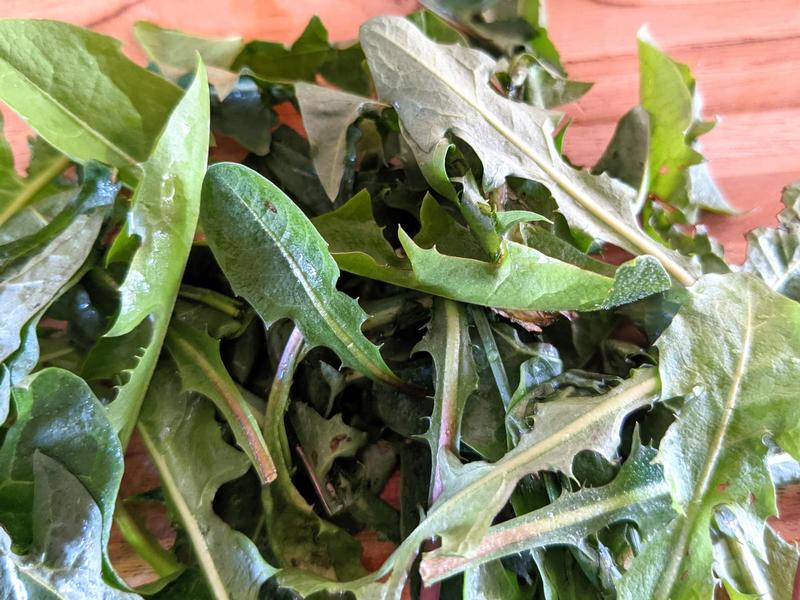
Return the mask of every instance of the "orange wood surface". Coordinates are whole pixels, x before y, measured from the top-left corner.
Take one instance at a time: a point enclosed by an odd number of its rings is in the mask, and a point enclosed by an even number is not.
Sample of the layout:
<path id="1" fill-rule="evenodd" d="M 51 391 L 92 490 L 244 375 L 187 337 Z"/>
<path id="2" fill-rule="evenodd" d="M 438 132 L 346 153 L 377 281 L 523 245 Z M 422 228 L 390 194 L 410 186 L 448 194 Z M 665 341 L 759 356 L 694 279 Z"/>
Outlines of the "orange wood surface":
<path id="1" fill-rule="evenodd" d="M 551 0 L 549 4 L 549 29 L 572 78 L 595 81 L 595 87 L 578 103 L 567 108 L 574 122 L 567 136 L 566 150 L 574 162 L 590 164 L 601 154 L 618 118 L 638 101 L 636 33 L 643 24 L 672 56 L 690 65 L 705 99 L 705 116 L 720 116 L 720 125 L 703 139 L 703 149 L 725 194 L 743 213 L 731 218 L 707 217 L 711 231 L 723 241 L 731 261 L 740 262 L 744 255 L 744 232 L 758 225 L 774 225 L 782 186 L 800 177 L 800 0 Z M 414 9 L 417 2 L 401 0 L 0 0 L 0 18 L 38 17 L 66 20 L 120 38 L 132 59 L 144 61 L 130 28 L 136 20 L 151 20 L 161 25 L 207 35 L 230 35 L 290 42 L 298 35 L 312 15 L 320 15 L 335 41 L 353 38 L 361 21 L 378 14 L 402 14 Z M 157 475 L 136 438 L 129 449 L 123 494 L 135 493 L 157 486 Z M 800 540 L 800 485 L 781 491 L 780 506 L 783 519 L 774 523 L 787 539 Z M 115 534 L 110 551 L 121 571 L 134 585 L 148 579 L 148 571 Z M 6 133 L 24 162 L 25 125 L 6 112 Z M 167 545 L 174 538 L 165 515 L 146 511 L 148 524 Z M 367 561 L 374 566 L 388 550 L 388 545 L 367 539 Z"/>

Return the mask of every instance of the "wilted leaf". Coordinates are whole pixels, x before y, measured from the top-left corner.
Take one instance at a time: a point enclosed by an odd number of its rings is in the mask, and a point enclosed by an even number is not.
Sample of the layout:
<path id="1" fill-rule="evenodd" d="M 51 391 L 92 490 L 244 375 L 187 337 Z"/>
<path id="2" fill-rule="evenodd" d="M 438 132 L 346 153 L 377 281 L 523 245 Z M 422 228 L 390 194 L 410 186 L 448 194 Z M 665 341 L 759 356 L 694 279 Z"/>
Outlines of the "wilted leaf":
<path id="1" fill-rule="evenodd" d="M 328 419 L 321 416 L 313 408 L 303 403 L 294 403 L 291 409 L 291 420 L 305 454 L 311 462 L 314 469 L 314 473 L 319 481 L 324 483 L 329 472 L 335 460 L 340 457 L 353 457 L 356 453 L 367 441 L 367 434 L 345 424 L 340 414 Z"/>
<path id="2" fill-rule="evenodd" d="M 377 112 L 383 109 L 384 105 L 373 100 L 329 88 L 298 82 L 295 87 L 295 91 L 303 119 L 303 125 L 308 135 L 311 146 L 315 169 L 326 192 L 332 201 L 337 197 L 344 172 L 346 156 L 348 148 L 347 141 L 348 129 L 366 112 Z"/>

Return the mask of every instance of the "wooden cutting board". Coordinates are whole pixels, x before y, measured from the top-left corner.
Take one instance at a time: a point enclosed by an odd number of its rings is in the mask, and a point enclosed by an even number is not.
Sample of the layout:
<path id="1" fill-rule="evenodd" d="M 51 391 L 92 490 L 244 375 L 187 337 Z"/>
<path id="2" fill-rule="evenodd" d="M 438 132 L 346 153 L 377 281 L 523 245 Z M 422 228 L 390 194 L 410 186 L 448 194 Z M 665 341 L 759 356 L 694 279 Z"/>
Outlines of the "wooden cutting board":
<path id="1" fill-rule="evenodd" d="M 725 194 L 743 213 L 731 218 L 710 216 L 706 220 L 712 232 L 724 243 L 730 260 L 740 262 L 744 255 L 744 233 L 755 226 L 774 225 L 782 187 L 800 177 L 800 2 L 796 0 L 551 0 L 549 28 L 572 78 L 598 82 L 583 99 L 566 110 L 574 121 L 567 135 L 566 150 L 575 163 L 592 164 L 601 154 L 619 117 L 638 102 L 636 33 L 644 24 L 671 56 L 691 66 L 705 100 L 705 117 L 719 116 L 721 124 L 703 139 L 703 151 Z M 139 62 L 145 61 L 133 38 L 131 27 L 138 20 L 151 20 L 161 25 L 207 35 L 233 35 L 287 42 L 296 38 L 312 15 L 320 15 L 335 41 L 353 38 L 361 21 L 379 14 L 404 14 L 416 8 L 416 2 L 407 0 L 72 0 L 3 0 L 0 4 L 0 18 L 49 18 L 69 21 L 122 39 L 126 53 Z M 158 487 L 158 476 L 135 437 L 128 451 L 123 496 Z M 774 523 L 786 540 L 800 540 L 800 486 L 791 486 L 780 493 L 781 518 Z M 148 580 L 151 573 L 115 533 L 110 550 L 121 573 L 135 586 Z M 25 161 L 25 124 L 5 110 L 7 135 L 21 160 Z M 167 545 L 175 539 L 165 514 L 145 510 L 140 513 L 154 533 Z M 366 565 L 375 568 L 392 548 L 389 544 L 364 536 Z"/>

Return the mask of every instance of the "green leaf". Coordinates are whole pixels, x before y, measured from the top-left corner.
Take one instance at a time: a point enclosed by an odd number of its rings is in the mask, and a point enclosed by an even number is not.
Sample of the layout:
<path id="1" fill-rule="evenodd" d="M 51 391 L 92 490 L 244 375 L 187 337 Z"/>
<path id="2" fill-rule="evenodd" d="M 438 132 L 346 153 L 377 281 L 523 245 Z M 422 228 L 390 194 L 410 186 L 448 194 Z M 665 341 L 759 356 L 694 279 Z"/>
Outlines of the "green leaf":
<path id="1" fill-rule="evenodd" d="M 339 272 L 323 240 L 299 208 L 273 184 L 245 166 L 230 164 L 216 164 L 209 169 L 203 186 L 202 225 L 213 253 L 236 293 L 246 299 L 266 322 L 288 317 L 295 321 L 311 345 L 323 345 L 335 351 L 343 363 L 377 380 L 404 386 L 384 362 L 378 349 L 360 331 L 366 315 L 354 300 L 335 288 Z"/>
<path id="2" fill-rule="evenodd" d="M 765 281 L 770 288 L 794 300 L 800 301 L 800 184 L 796 183 L 785 188 L 781 197 L 785 208 L 778 216 L 779 225 L 775 228 L 760 228 L 753 230 L 747 234 L 748 243 L 746 260 L 743 266 L 744 271 L 756 275 Z"/>
<path id="3" fill-rule="evenodd" d="M 431 508 L 420 528 L 430 533 L 434 531 L 441 537 L 441 552 L 462 554 L 479 543 L 496 515 L 510 496 L 516 484 L 523 476 L 543 470 L 558 471 L 571 475 L 573 457 L 583 450 L 592 450 L 608 458 L 614 458 L 619 440 L 619 428 L 626 415 L 637 408 L 651 404 L 660 386 L 654 373 L 645 369 L 635 373 L 633 377 L 601 396 L 563 398 L 558 401 L 540 404 L 534 429 L 522 437 L 519 444 L 499 461 L 491 464 L 476 461 L 463 466 L 448 455 L 443 494 Z"/>
<path id="4" fill-rule="evenodd" d="M 594 84 L 587 82 L 569 80 L 560 70 L 537 58 L 533 55 L 525 53 L 516 55 L 506 63 L 498 63 L 501 67 L 497 75 L 506 90 L 508 97 L 518 101 L 522 101 L 542 109 L 547 109 L 571 103 L 579 99 L 589 91 Z"/>
<path id="5" fill-rule="evenodd" d="M 246 67 L 258 77 L 269 81 L 292 82 L 299 80 L 306 81 L 313 81 L 316 74 L 328 59 L 333 50 L 329 42 L 327 31 L 319 18 L 315 16 L 309 22 L 306 28 L 289 49 L 282 44 L 264 41 L 255 41 L 247 43 L 232 65 L 235 71 Z"/>
<path id="6" fill-rule="evenodd" d="M 215 86 L 221 99 L 225 98 L 232 89 L 238 79 L 238 74 L 231 72 L 232 65 L 244 46 L 240 37 L 231 37 L 215 39 L 192 35 L 179 31 L 160 27 L 153 23 L 141 21 L 134 24 L 134 35 L 151 61 L 156 64 L 161 72 L 171 80 L 176 81 L 182 76 L 195 70 L 198 55 L 206 66 L 209 83 Z"/>
<path id="7" fill-rule="evenodd" d="M 227 95 L 223 96 L 218 93 L 211 96 L 211 127 L 215 134 L 232 137 L 245 149 L 262 156 L 269 153 L 273 126 L 276 119 L 276 115 L 256 82 L 248 77 L 242 77 L 230 85 Z"/>
<path id="8" fill-rule="evenodd" d="M 143 175 L 136 187 L 125 225 L 110 251 L 110 258 L 135 241 L 138 246 L 120 288 L 120 310 L 105 337 L 115 338 L 130 333 L 146 319 L 152 319 L 152 337 L 129 380 L 120 390 L 109 408 L 111 419 L 125 445 L 130 437 L 165 335 L 197 224 L 202 177 L 206 167 L 208 140 L 208 97 L 205 70 L 200 62 L 193 82 L 175 108 L 157 142 L 152 155 L 142 166 Z"/>
<path id="9" fill-rule="evenodd" d="M 521 236 L 527 245 L 551 257 L 576 266 L 584 270 L 600 274 L 609 277 L 613 277 L 616 269 L 613 265 L 593 258 L 578 249 L 570 243 L 541 227 L 524 227 L 521 232 Z"/>
<path id="10" fill-rule="evenodd" d="M 344 90 L 364 96 L 372 94 L 372 84 L 363 51 L 358 43 L 344 43 L 333 44 L 333 50 L 320 68 L 320 74 L 324 80 Z"/>
<path id="11" fill-rule="evenodd" d="M 668 288 L 669 278 L 656 260 L 646 255 L 618 267 L 614 279 L 561 262 L 527 246 L 506 239 L 501 242 L 501 260 L 496 264 L 470 258 L 441 254 L 436 247 L 425 249 L 400 229 L 399 238 L 408 260 L 399 258 L 375 223 L 368 196 L 363 192 L 335 211 L 314 220 L 315 225 L 328 243 L 334 258 L 342 269 L 366 277 L 468 303 L 513 309 L 554 311 L 565 310 L 592 310 L 630 302 Z M 432 223 L 420 233 L 423 244 L 431 243 Z M 432 211 L 430 204 L 423 216 L 427 219 L 442 218 L 442 211 Z M 444 226 L 445 231 L 456 232 L 455 228 Z M 470 245 L 462 244 L 462 250 L 468 250 Z"/>
<path id="12" fill-rule="evenodd" d="M 468 40 L 455 28 L 435 13 L 428 10 L 422 9 L 408 15 L 407 19 L 413 23 L 430 39 L 440 43 L 451 44 L 458 44 L 464 46 L 468 45 Z"/>
<path id="13" fill-rule="evenodd" d="M 42 515 L 37 508 L 35 468 L 35 455 L 39 452 L 58 462 L 80 481 L 99 512 L 97 519 L 97 554 L 104 557 L 111 527 L 115 501 L 123 470 L 123 454 L 117 437 L 102 406 L 82 379 L 62 369 L 44 369 L 25 381 L 24 387 L 14 387 L 13 394 L 16 407 L 16 420 L 7 433 L 0 451 L 0 520 L 16 547 L 26 548 L 32 543 L 36 545 L 38 537 L 37 526 Z M 52 489 L 46 497 L 56 499 L 57 495 Z"/>
<path id="14" fill-rule="evenodd" d="M 104 214 L 107 208 L 112 205 L 120 186 L 112 182 L 110 170 L 94 163 L 89 163 L 84 170 L 84 180 L 82 186 L 73 200 L 67 203 L 65 207 L 48 223 L 33 233 L 16 239 L 8 243 L 0 245 L 0 278 L 7 276 L 10 272 L 19 271 L 19 267 L 28 260 L 36 257 L 46 245 L 54 240 L 81 215 Z"/>
<path id="15" fill-rule="evenodd" d="M 231 528 L 215 514 L 213 502 L 221 485 L 245 475 L 250 463 L 245 455 L 229 445 L 223 438 L 220 426 L 215 420 L 213 404 L 197 395 L 181 393 L 179 382 L 167 367 L 157 369 L 141 412 L 138 429 L 159 473 L 164 491 L 174 514 L 188 539 L 194 556 L 213 597 L 221 600 L 256 599 L 263 583 L 277 571 L 260 556 L 254 543 L 243 534 Z"/>
<path id="16" fill-rule="evenodd" d="M 693 102 L 694 82 L 686 66 L 672 60 L 652 43 L 640 35 L 638 46 L 641 75 L 640 88 L 640 105 L 649 113 L 651 135 L 650 150 L 651 174 L 650 191 L 667 202 L 678 187 L 685 184 L 686 170 L 692 165 L 700 163 L 704 158 L 689 145 L 686 136 L 693 122 Z"/>
<path id="17" fill-rule="evenodd" d="M 3 317 L 3 327 L 0 331 L 0 361 L 4 361 L 20 346 L 22 329 L 34 316 L 51 303 L 80 269 L 89 254 L 100 229 L 103 218 L 101 212 L 94 212 L 80 215 L 57 236 L 28 260 L 20 270 L 6 276 L 0 283 L 0 304 L 6 311 Z"/>
<path id="18" fill-rule="evenodd" d="M 394 250 L 383 235 L 383 229 L 378 226 L 374 219 L 370 195 L 367 190 L 362 190 L 338 209 L 314 218 L 311 222 L 325 240 L 332 255 L 339 262 L 339 254 L 354 253 L 364 254 L 371 258 L 372 262 L 395 269 L 407 268 L 407 264 Z"/>
<path id="19" fill-rule="evenodd" d="M 40 215 L 41 207 L 30 208 L 12 222 L 7 223 L 30 204 L 42 200 L 43 196 L 64 187 L 53 184 L 53 180 L 70 165 L 69 159 L 38 138 L 31 145 L 31 158 L 25 178 L 20 177 L 15 169 L 12 151 L 4 137 L 0 134 L 0 243 L 11 241 L 9 237 L 14 233 L 14 237 L 30 233 L 47 222 L 47 209 Z M 0 130 L 2 130 L 3 120 L 0 114 Z"/>
<path id="20" fill-rule="evenodd" d="M 135 165 L 146 160 L 181 93 L 176 86 L 136 65 L 122 54 L 119 41 L 66 23 L 42 20 L 5 20 L 0 23 L 0 77 L 5 82 L 0 94 L 0 98 L 19 114 L 48 142 L 77 161 L 97 160 L 118 167 Z"/>
<path id="21" fill-rule="evenodd" d="M 431 452 L 432 460 L 430 494 L 432 503 L 442 494 L 443 476 L 439 462 L 445 450 L 458 457 L 461 439 L 461 422 L 468 399 L 477 387 L 476 367 L 473 358 L 466 308 L 449 300 L 436 298 L 434 302 L 431 317 L 425 337 L 415 348 L 415 352 L 424 351 L 432 356 L 435 368 L 435 390 L 433 410 L 430 419 L 430 426 L 425 435 Z"/>
<path id="22" fill-rule="evenodd" d="M 464 573 L 463 600 L 523 600 L 524 596 L 520 589 L 515 575 L 504 568 L 500 561 L 493 561 L 468 570 Z"/>
<path id="23" fill-rule="evenodd" d="M 167 332 L 165 344 L 176 365 L 182 382 L 182 391 L 195 391 L 211 400 L 224 417 L 232 431 L 237 443 L 249 458 L 263 485 L 275 480 L 276 470 L 258 424 L 249 407 L 224 365 L 220 356 L 219 342 L 206 333 L 178 320 L 173 320 Z"/>
<path id="24" fill-rule="evenodd" d="M 330 44 L 327 30 L 318 17 L 314 15 L 296 41 L 288 48 L 279 43 L 264 41 L 254 41 L 247 44 L 235 60 L 233 69 L 251 73 L 263 80 L 282 83 L 293 83 L 297 81 L 314 81 L 318 73 L 327 81 L 348 91 L 364 95 L 371 93 L 369 75 L 363 66 L 364 58 L 363 52 L 358 44 Z"/>
<path id="25" fill-rule="evenodd" d="M 301 446 L 312 464 L 316 477 L 320 482 L 324 482 L 335 460 L 340 457 L 353 457 L 356 453 L 367 441 L 367 434 L 344 423 L 342 415 L 338 414 L 331 418 L 322 417 L 316 410 L 303 402 L 293 403 L 291 410 L 291 420 Z"/>
<path id="26" fill-rule="evenodd" d="M 418 289 L 464 302 L 508 309 L 550 311 L 573 310 L 594 310 L 631 302 L 666 289 L 670 286 L 669 278 L 659 263 L 651 256 L 642 256 L 620 266 L 613 280 L 553 259 L 531 248 L 506 240 L 500 244 L 504 258 L 496 265 L 477 260 L 443 255 L 434 248 L 427 250 L 419 247 L 401 229 L 400 241 L 412 265 L 414 276 L 419 283 Z"/>
<path id="27" fill-rule="evenodd" d="M 637 190 L 641 187 L 643 179 L 648 176 L 651 135 L 650 130 L 650 115 L 643 107 L 637 106 L 627 112 L 617 124 L 614 134 L 602 156 L 594 167 L 593 171 L 599 173 L 605 172 Z"/>
<path id="28" fill-rule="evenodd" d="M 420 568 L 425 581 L 428 585 L 467 569 L 471 569 L 498 559 L 528 550 L 557 545 L 567 545 L 582 549 L 586 544 L 587 537 L 614 523 L 627 521 L 639 524 L 639 530 L 648 535 L 669 521 L 673 514 L 669 487 L 664 479 L 661 466 L 653 463 L 656 453 L 655 449 L 639 446 L 637 441 L 633 452 L 612 482 L 602 487 L 587 487 L 573 493 L 565 492 L 556 500 L 542 508 L 491 527 L 478 544 L 466 553 L 451 554 L 438 549 L 425 555 Z"/>
<path id="29" fill-rule="evenodd" d="M 754 544 L 753 535 L 737 521 L 736 514 L 722 506 L 716 513 L 715 524 L 720 534 L 715 543 L 715 569 L 724 574 L 724 584 L 729 596 L 732 600 L 747 600 L 767 597 L 779 600 L 791 600 L 798 562 L 798 550 L 795 546 L 786 542 L 769 526 L 763 529 L 764 537 L 763 543 L 756 537 L 758 543 Z"/>
<path id="30" fill-rule="evenodd" d="M 513 175 L 539 181 L 548 187 L 563 214 L 572 225 L 594 237 L 613 243 L 635 254 L 650 254 L 656 257 L 673 277 L 685 284 L 693 283 L 694 277 L 682 257 L 654 243 L 640 228 L 633 213 L 634 191 L 604 175 L 597 176 L 570 167 L 556 150 L 552 139 L 553 117 L 547 112 L 500 97 L 489 85 L 493 70 L 493 61 L 481 52 L 456 46 L 443 46 L 433 43 L 406 20 L 392 17 L 381 17 L 367 22 L 361 28 L 361 41 L 371 67 L 380 98 L 396 107 L 405 137 L 420 164 L 430 161 L 436 145 L 450 133 L 468 143 L 484 163 L 483 187 L 490 190 L 503 184 L 506 176 Z M 438 98 L 436 106 L 430 106 L 425 98 Z"/>
<path id="31" fill-rule="evenodd" d="M 695 221 L 698 209 L 705 209 L 729 214 L 735 212 L 712 181 L 706 165 L 702 164 L 703 156 L 699 153 L 696 138 L 711 127 L 699 118 L 700 100 L 695 91 L 695 81 L 686 65 L 673 61 L 650 40 L 645 30 L 640 36 L 638 43 L 640 67 L 640 103 L 650 116 L 649 164 L 650 168 L 649 192 L 685 211 L 690 221 Z"/>
<path id="32" fill-rule="evenodd" d="M 423 248 L 428 249 L 435 247 L 441 254 L 470 258 L 483 261 L 487 258 L 487 254 L 472 234 L 469 229 L 459 224 L 429 193 L 424 196 L 420 211 L 420 230 L 414 238 L 414 243 Z M 397 261 L 402 265 L 408 268 L 406 261 Z M 397 255 L 389 247 L 387 252 Z M 353 246 L 357 248 L 357 240 L 354 240 Z M 384 239 L 383 245 L 388 247 Z M 339 213 L 340 209 L 331 214 Z M 373 224 L 372 231 L 376 230 Z M 499 246 L 499 236 L 497 240 Z"/>
<path id="33" fill-rule="evenodd" d="M 760 280 L 746 274 L 707 275 L 689 290 L 689 297 L 658 341 L 663 399 L 690 396 L 660 445 L 659 457 L 679 515 L 648 544 L 625 576 L 620 591 L 622 598 L 710 597 L 714 586 L 710 527 L 715 508 L 722 504 L 728 505 L 740 519 L 753 520 L 758 537 L 754 546 L 760 546 L 765 519 L 776 512 L 774 489 L 766 463 L 767 447 L 762 440 L 767 436 L 797 457 L 799 428 L 796 395 L 800 349 L 800 305 L 769 290 Z"/>
<path id="34" fill-rule="evenodd" d="M 370 112 L 378 112 L 386 106 L 370 99 L 333 89 L 301 82 L 295 84 L 295 91 L 303 120 L 303 124 L 310 142 L 315 169 L 326 192 L 332 201 L 337 197 L 344 172 L 348 149 L 347 140 L 348 129 L 364 114 Z"/>
<path id="35" fill-rule="evenodd" d="M 33 483 L 33 530 L 32 547 L 25 556 L 13 553 L 10 536 L 0 527 L 0 587 L 9 598 L 94 598 L 104 600 L 134 599 L 140 597 L 111 587 L 102 580 L 102 558 L 107 539 L 104 520 L 96 501 L 76 476 L 57 460 L 38 450 L 31 456 Z"/>

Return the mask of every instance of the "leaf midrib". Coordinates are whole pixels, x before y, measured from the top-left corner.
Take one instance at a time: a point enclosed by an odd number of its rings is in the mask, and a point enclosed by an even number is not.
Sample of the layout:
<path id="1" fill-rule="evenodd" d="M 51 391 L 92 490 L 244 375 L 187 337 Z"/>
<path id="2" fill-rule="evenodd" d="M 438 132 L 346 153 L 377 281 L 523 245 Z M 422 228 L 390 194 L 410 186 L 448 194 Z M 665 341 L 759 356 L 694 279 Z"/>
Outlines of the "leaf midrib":
<path id="1" fill-rule="evenodd" d="M 516 546 L 534 538 L 574 526 L 579 526 L 601 516 L 614 513 L 638 503 L 644 503 L 669 494 L 668 484 L 661 478 L 657 483 L 650 482 L 632 489 L 623 491 L 603 500 L 583 504 L 576 508 L 554 516 L 526 520 L 523 516 L 518 524 L 503 524 L 492 527 L 477 547 L 461 556 L 439 555 L 423 560 L 419 570 L 427 584 L 434 583 L 453 574 L 464 566 L 483 563 L 486 556 L 493 556 L 496 551 L 512 546 Z M 527 548 L 538 547 L 534 541 Z M 515 534 L 509 539 L 503 539 L 510 533 Z"/>
<path id="2" fill-rule="evenodd" d="M 306 279 L 301 268 L 293 256 L 284 249 L 268 226 L 250 206 L 239 193 L 228 186 L 229 190 L 234 194 L 236 198 L 249 212 L 267 235 L 289 265 L 313 306 L 322 317 L 325 322 L 333 331 L 339 339 L 346 341 L 345 348 L 360 362 L 362 367 L 381 380 L 394 383 L 395 379 L 374 366 L 372 361 L 360 350 L 357 340 L 352 338 L 346 328 L 342 327 L 326 308 L 325 303 L 317 294 L 313 286 Z M 308 333 L 304 331 L 305 337 L 309 338 Z"/>
<path id="3" fill-rule="evenodd" d="M 444 361 L 441 374 L 437 373 L 436 395 L 439 403 L 438 412 L 439 422 L 433 425 L 438 428 L 436 439 L 432 439 L 432 471 L 433 479 L 430 495 L 431 504 L 437 499 L 442 490 L 441 463 L 439 453 L 442 449 L 457 453 L 460 434 L 458 430 L 459 398 L 459 372 L 460 354 L 463 342 L 461 337 L 459 307 L 454 301 L 444 299 L 445 335 Z M 433 419 L 438 416 L 434 412 Z"/>
<path id="4" fill-rule="evenodd" d="M 196 349 L 192 344 L 173 329 L 169 329 L 166 338 L 172 338 L 194 362 L 202 371 L 234 416 L 238 428 L 245 437 L 253 457 L 254 466 L 262 483 L 266 484 L 274 480 L 277 476 L 276 468 L 264 440 L 259 431 L 254 425 L 252 414 L 248 414 L 237 400 L 238 390 L 234 393 L 229 383 L 217 373 L 217 371 L 205 355 Z"/>
<path id="5" fill-rule="evenodd" d="M 159 472 L 163 484 L 167 489 L 189 537 L 192 541 L 195 555 L 199 562 L 208 583 L 217 600 L 230 600 L 226 587 L 212 557 L 204 536 L 177 484 L 169 467 L 163 457 L 158 451 L 156 445 L 144 427 L 140 424 L 138 428 L 142 438 Z"/>
<path id="6" fill-rule="evenodd" d="M 725 439 L 732 420 L 741 389 L 745 369 L 750 357 L 752 346 L 753 322 L 753 298 L 748 294 L 746 305 L 746 319 L 742 341 L 742 349 L 731 379 L 731 385 L 726 398 L 719 424 L 714 434 L 709 453 L 685 514 L 681 519 L 681 528 L 679 537 L 671 553 L 663 577 L 659 578 L 660 585 L 653 596 L 659 600 L 669 600 L 682 561 L 685 557 L 690 535 L 693 531 L 695 522 L 703 511 L 704 501 L 724 449 Z M 700 402 L 703 397 L 695 399 Z"/>
<path id="7" fill-rule="evenodd" d="M 529 158 L 561 188 L 596 218 L 636 247 L 658 258 L 669 272 L 684 285 L 691 285 L 696 279 L 671 259 L 657 243 L 648 239 L 642 234 L 622 224 L 596 204 L 590 197 L 577 188 L 544 160 L 521 139 L 499 121 L 464 94 L 457 86 L 453 86 L 443 74 L 419 59 L 406 48 L 387 36 L 382 38 L 404 53 L 443 83 L 456 95 L 472 108 L 502 136 L 506 138 Z"/>
<path id="8" fill-rule="evenodd" d="M 53 179 L 67 168 L 71 162 L 69 158 L 65 156 L 58 156 L 44 169 L 36 175 L 23 182 L 21 187 L 17 192 L 11 202 L 5 206 L 0 214 L 0 228 L 17 212 L 24 207 L 31 198 Z"/>

